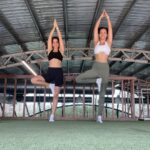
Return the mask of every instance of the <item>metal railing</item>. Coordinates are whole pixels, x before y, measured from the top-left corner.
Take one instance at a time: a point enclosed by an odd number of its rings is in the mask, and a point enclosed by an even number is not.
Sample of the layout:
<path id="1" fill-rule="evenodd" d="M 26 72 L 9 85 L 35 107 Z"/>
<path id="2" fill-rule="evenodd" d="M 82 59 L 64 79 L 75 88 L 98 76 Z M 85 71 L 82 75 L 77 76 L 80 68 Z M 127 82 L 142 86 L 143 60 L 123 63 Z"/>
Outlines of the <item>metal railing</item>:
<path id="1" fill-rule="evenodd" d="M 30 81 L 32 75 L 0 75 L 0 114 L 1 118 L 6 119 L 8 118 L 13 119 L 43 119 L 48 118 L 49 114 L 51 110 L 52 102 L 53 95 L 50 93 L 50 89 L 45 88 L 32 85 Z M 148 118 L 150 116 L 150 112 L 149 97 L 150 93 L 148 91 L 142 95 L 139 91 L 140 86 L 144 87 L 149 88 L 149 83 L 146 83 L 133 77 L 118 76 L 110 75 L 109 82 L 105 97 L 105 107 L 103 113 L 103 118 L 106 120 L 133 120 L 137 119 L 141 117 L 141 110 L 146 112 Z M 57 107 L 56 118 L 59 120 L 63 119 L 66 120 L 72 120 L 81 119 L 86 120 L 90 119 L 91 120 L 95 119 L 98 113 L 98 103 L 99 97 L 96 85 L 95 84 L 89 85 L 82 85 L 75 83 L 75 78 L 77 74 L 64 75 L 64 84 L 59 95 L 58 108 Z M 143 103 L 148 107 L 142 107 L 142 99 Z"/>

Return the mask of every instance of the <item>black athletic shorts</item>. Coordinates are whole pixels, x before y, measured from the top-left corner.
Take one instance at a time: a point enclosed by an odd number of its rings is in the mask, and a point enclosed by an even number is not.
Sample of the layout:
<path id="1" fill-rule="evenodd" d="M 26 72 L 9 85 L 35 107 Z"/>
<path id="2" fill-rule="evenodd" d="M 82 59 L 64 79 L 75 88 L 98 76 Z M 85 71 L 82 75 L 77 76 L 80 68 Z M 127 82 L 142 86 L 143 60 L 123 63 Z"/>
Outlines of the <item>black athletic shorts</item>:
<path id="1" fill-rule="evenodd" d="M 47 71 L 47 73 L 43 74 L 42 75 L 42 76 L 45 80 L 47 83 L 54 83 L 56 87 L 57 86 L 61 87 L 63 84 L 63 72 L 62 68 L 55 68 L 49 67 Z"/>

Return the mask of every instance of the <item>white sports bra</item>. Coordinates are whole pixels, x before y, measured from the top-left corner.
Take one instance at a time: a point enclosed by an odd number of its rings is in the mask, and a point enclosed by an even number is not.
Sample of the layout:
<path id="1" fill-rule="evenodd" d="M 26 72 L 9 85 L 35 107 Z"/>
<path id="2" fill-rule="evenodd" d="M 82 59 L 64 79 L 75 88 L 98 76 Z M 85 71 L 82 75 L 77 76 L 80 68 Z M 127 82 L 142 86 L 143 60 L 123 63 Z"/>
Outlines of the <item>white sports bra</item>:
<path id="1" fill-rule="evenodd" d="M 107 55 L 109 55 L 111 51 L 110 47 L 108 45 L 106 41 L 104 45 L 100 45 L 100 43 L 99 41 L 95 47 L 94 52 L 94 54 L 99 54 L 97 53 L 103 52 Z"/>

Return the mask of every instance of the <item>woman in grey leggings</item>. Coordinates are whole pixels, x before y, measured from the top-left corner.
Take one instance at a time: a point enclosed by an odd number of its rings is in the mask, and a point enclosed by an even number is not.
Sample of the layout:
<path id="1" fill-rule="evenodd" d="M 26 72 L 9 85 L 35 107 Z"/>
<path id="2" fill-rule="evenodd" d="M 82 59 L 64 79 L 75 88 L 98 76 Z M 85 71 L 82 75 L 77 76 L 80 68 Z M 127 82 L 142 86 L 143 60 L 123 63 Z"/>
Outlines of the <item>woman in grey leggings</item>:
<path id="1" fill-rule="evenodd" d="M 109 16 L 105 10 L 104 10 L 97 21 L 94 28 L 94 47 L 95 47 L 94 51 L 95 57 L 95 61 L 92 67 L 92 69 L 85 72 L 76 77 L 76 82 L 79 83 L 96 83 L 98 87 L 99 95 L 99 111 L 98 115 L 97 120 L 99 123 L 103 123 L 102 118 L 102 114 L 104 106 L 105 95 L 108 81 L 109 73 L 108 57 L 111 51 L 112 39 L 113 35 L 112 34 L 112 25 Z M 106 18 L 108 23 L 108 28 L 104 27 L 99 27 L 100 23 L 103 18 Z"/>

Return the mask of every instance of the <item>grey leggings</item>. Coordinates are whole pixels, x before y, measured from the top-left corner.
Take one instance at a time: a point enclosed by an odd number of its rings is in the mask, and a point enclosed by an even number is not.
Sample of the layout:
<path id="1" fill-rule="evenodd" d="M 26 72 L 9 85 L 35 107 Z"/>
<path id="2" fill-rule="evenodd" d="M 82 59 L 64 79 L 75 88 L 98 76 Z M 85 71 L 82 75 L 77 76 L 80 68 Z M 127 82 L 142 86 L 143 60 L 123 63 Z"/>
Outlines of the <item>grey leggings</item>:
<path id="1" fill-rule="evenodd" d="M 109 72 L 109 67 L 108 63 L 103 63 L 97 62 L 95 61 L 92 67 L 92 69 L 87 71 L 83 73 L 78 76 L 77 75 L 76 82 L 79 83 L 96 83 L 96 79 L 98 78 L 102 78 L 101 86 L 101 90 L 99 94 L 99 111 L 98 115 L 102 115 L 103 109 L 104 107 L 105 95 L 108 82 Z"/>

